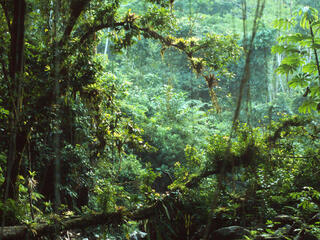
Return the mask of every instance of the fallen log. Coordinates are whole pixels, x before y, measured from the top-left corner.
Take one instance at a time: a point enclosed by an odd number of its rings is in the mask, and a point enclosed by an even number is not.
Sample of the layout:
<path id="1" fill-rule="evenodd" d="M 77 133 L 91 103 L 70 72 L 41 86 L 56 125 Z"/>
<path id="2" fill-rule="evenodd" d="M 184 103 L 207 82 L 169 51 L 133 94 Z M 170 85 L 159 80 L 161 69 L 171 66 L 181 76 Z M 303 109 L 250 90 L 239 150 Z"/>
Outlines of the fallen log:
<path id="1" fill-rule="evenodd" d="M 67 230 L 82 229 L 93 226 L 104 225 L 118 225 L 126 220 L 138 221 L 148 219 L 157 213 L 157 209 L 161 209 L 165 202 L 176 199 L 175 192 L 172 192 L 164 197 L 154 202 L 154 204 L 146 208 L 131 210 L 119 209 L 118 211 L 110 213 L 96 213 L 64 219 L 58 216 L 49 223 L 33 223 L 30 225 L 10 226 L 0 227 L 0 240 L 13 240 L 38 239 L 42 236 L 48 236 L 52 234 L 58 234 Z M 190 182 L 186 183 L 186 187 L 191 188 L 196 187 L 202 179 L 216 173 L 215 171 L 207 171 L 191 180 Z"/>
<path id="2" fill-rule="evenodd" d="M 42 223 L 34 224 L 31 226 L 24 225 L 18 226 L 7 226 L 2 229 L 0 227 L 0 239 L 3 240 L 37 239 L 39 236 L 48 235 L 61 232 L 66 230 L 87 228 L 87 227 L 100 225 L 104 224 L 105 225 L 118 224 L 122 222 L 124 218 L 123 212 L 121 211 L 111 213 L 107 213 L 93 214 L 71 218 L 72 219 L 60 220 L 52 221 L 52 223 Z"/>
<path id="3" fill-rule="evenodd" d="M 125 220 L 130 220 L 137 221 L 147 219 L 154 215 L 156 211 L 161 205 L 162 202 L 170 200 L 170 198 L 173 196 L 169 195 L 156 202 L 151 206 L 141 209 L 129 211 L 128 210 L 120 209 L 118 211 L 110 213 L 98 213 L 58 220 L 59 216 L 55 219 L 48 223 L 35 223 L 28 226 L 27 225 L 13 226 L 6 226 L 2 228 L 0 226 L 0 240 L 12 240 L 39 239 L 40 236 L 42 236 L 54 234 L 58 234 L 62 232 L 67 230 L 78 229 L 83 229 L 91 226 L 106 225 L 112 225 L 116 226 L 121 224 Z"/>

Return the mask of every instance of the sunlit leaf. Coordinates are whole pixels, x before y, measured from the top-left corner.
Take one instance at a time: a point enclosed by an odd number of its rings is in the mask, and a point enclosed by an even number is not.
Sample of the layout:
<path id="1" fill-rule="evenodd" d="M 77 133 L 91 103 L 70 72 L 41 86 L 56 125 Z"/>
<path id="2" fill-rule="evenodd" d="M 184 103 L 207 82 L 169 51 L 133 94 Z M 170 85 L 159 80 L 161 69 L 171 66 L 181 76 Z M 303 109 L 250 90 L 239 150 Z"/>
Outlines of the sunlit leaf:
<path id="1" fill-rule="evenodd" d="M 312 110 L 316 110 L 317 108 L 317 103 L 311 99 L 310 99 L 308 100 L 307 100 L 304 102 L 303 103 L 299 108 L 299 111 L 303 113 L 311 113 Z"/>
<path id="2" fill-rule="evenodd" d="M 309 63 L 304 65 L 302 69 L 303 72 L 306 73 L 311 74 L 315 74 L 317 71 L 317 67 L 315 63 L 316 62 L 311 62 Z"/>

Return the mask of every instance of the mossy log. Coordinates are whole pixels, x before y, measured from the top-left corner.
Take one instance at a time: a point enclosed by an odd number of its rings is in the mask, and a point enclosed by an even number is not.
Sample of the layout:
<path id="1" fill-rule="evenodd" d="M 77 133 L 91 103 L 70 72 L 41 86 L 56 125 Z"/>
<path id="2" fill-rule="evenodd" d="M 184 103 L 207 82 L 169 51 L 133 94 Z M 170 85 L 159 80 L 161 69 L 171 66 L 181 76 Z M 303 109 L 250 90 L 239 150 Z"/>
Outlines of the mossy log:
<path id="1" fill-rule="evenodd" d="M 100 225 L 104 224 L 105 225 L 119 224 L 124 218 L 124 215 L 122 211 L 111 213 L 107 213 L 93 214 L 71 218 L 71 219 L 60 220 L 55 220 L 50 223 L 38 223 L 31 226 L 24 225 L 18 226 L 6 226 L 0 229 L 0 240 L 8 240 L 31 239 L 36 239 L 44 235 L 48 235 L 61 232 L 66 230 L 87 228 L 87 227 Z"/>
<path id="2" fill-rule="evenodd" d="M 58 220 L 59 216 L 50 221 L 50 223 L 37 223 L 29 225 L 11 226 L 0 227 L 0 240 L 13 240 L 38 239 L 42 236 L 56 234 L 60 233 L 67 230 L 78 229 L 84 229 L 93 226 L 106 225 L 111 226 L 109 225 L 117 226 L 124 222 L 124 220 L 132 220 L 137 221 L 147 219 L 154 215 L 159 207 L 163 201 L 170 201 L 171 195 L 168 195 L 161 200 L 157 201 L 152 205 L 148 207 L 142 209 L 130 211 L 121 209 L 115 212 L 109 213 L 97 213 L 74 217 L 71 218 Z"/>

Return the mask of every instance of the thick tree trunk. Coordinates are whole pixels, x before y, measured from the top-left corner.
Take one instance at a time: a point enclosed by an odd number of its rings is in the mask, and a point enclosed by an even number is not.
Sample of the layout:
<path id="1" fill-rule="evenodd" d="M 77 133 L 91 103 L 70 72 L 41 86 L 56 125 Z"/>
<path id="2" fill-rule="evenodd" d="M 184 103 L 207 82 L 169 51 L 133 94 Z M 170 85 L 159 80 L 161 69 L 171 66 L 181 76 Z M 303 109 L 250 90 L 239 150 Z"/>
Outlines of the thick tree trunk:
<path id="1" fill-rule="evenodd" d="M 26 8 L 25 0 L 14 0 L 14 4 L 13 15 L 10 34 L 11 34 L 10 56 L 9 69 L 10 82 L 8 83 L 11 94 L 10 99 L 11 103 L 9 123 L 9 148 L 7 160 L 7 168 L 6 183 L 5 198 L 16 198 L 17 196 L 15 188 L 16 182 L 20 169 L 22 154 L 26 141 L 26 134 L 21 128 L 21 115 L 23 94 L 22 85 L 24 69 L 24 28 Z"/>
<path id="2" fill-rule="evenodd" d="M 11 158 L 11 162 L 7 163 L 7 177 L 4 183 L 5 188 L 6 186 L 7 195 L 6 193 L 6 198 L 10 198 L 15 199 L 17 198 L 17 188 L 16 184 L 17 178 L 20 172 L 22 157 L 23 152 L 24 152 L 27 141 L 27 137 L 28 135 L 26 131 L 21 131 L 23 130 L 19 129 L 18 130 L 15 134 L 14 139 L 15 137 L 15 144 L 14 142 L 15 147 L 14 152 L 15 152 L 14 156 L 10 156 L 15 158 Z M 11 167 L 10 171 L 10 175 L 9 172 L 9 167 Z M 9 166 L 10 163 L 13 165 Z"/>

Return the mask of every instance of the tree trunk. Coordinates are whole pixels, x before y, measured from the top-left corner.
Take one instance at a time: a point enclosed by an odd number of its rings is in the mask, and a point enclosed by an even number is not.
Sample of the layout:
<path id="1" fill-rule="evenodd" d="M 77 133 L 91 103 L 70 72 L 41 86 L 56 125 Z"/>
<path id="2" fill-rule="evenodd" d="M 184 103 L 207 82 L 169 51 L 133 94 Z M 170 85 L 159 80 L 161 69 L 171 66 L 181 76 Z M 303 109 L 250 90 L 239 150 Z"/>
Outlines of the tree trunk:
<path id="1" fill-rule="evenodd" d="M 26 8 L 25 0 L 14 0 L 13 18 L 12 21 L 10 35 L 11 33 L 11 40 L 9 62 L 9 74 L 10 78 L 9 87 L 11 93 L 10 98 L 10 102 L 9 133 L 9 149 L 7 159 L 7 169 L 5 191 L 5 198 L 11 198 L 16 199 L 17 197 L 16 185 L 17 177 L 20 171 L 20 167 L 22 158 L 22 154 L 25 147 L 28 132 L 22 129 L 21 118 L 23 91 L 22 86 L 24 70 L 24 28 Z"/>

